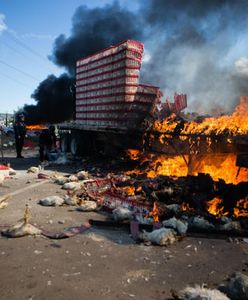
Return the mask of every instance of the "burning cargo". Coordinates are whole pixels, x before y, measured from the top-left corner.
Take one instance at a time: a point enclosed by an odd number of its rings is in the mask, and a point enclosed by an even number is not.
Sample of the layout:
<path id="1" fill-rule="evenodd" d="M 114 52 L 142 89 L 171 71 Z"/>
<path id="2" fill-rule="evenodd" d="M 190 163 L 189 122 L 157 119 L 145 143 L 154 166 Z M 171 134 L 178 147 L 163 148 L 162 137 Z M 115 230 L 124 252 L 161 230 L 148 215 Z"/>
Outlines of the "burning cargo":
<path id="1" fill-rule="evenodd" d="M 232 115 L 225 115 L 214 118 L 209 117 L 199 121 L 187 121 L 179 116 L 178 112 L 187 106 L 187 96 L 175 94 L 174 105 L 168 101 L 160 106 L 160 110 L 158 113 L 158 105 L 162 94 L 158 87 L 138 84 L 143 52 L 143 44 L 132 40 L 128 40 L 119 44 L 100 51 L 92 55 L 77 61 L 76 74 L 75 120 L 60 126 L 62 133 L 62 150 L 70 151 L 75 155 L 102 151 L 112 153 L 117 149 L 137 149 L 129 151 L 137 154 L 141 165 L 147 164 L 146 172 L 148 177 L 152 178 L 158 175 L 177 176 L 196 175 L 200 173 L 209 173 L 215 181 L 220 178 L 229 183 L 237 183 L 247 181 L 248 175 L 247 170 L 248 102 L 247 97 L 242 97 L 239 104 Z M 161 116 L 164 112 L 175 112 L 166 117 Z M 145 149 L 147 154 L 143 155 Z"/>

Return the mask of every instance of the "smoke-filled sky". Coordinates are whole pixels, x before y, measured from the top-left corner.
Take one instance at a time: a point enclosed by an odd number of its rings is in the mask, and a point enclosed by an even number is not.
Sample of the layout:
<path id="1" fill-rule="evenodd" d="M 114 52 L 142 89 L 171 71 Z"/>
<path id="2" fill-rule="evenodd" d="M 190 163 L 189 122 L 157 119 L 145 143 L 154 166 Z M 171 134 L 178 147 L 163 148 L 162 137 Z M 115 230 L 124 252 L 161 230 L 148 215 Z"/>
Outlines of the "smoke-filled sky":
<path id="1" fill-rule="evenodd" d="M 0 91 L 0 99 L 1 105 L 5 110 L 12 110 L 26 103 L 31 103 L 30 94 L 36 106 L 42 111 L 48 106 L 47 97 L 57 103 L 62 93 L 54 93 L 53 84 L 57 87 L 67 78 L 74 76 L 75 66 L 75 61 L 80 58 L 126 39 L 136 39 L 144 42 L 146 51 L 141 73 L 143 82 L 157 85 L 163 90 L 165 97 L 171 97 L 176 92 L 187 93 L 189 102 L 189 110 L 201 113 L 215 113 L 232 110 L 237 102 L 240 95 L 248 95 L 248 37 L 246 33 L 248 24 L 248 1 L 244 0 L 197 0 L 185 0 L 107 1 L 75 1 L 58 0 L 50 1 L 46 0 L 40 1 L 22 1 L 23 7 L 19 5 L 18 15 L 19 23 L 14 18 L 14 13 L 10 9 L 9 1 L 2 0 L 5 4 L 2 9 L 0 4 L 0 73 L 1 79 L 8 80 L 2 76 L 3 72 L 16 81 L 9 79 L 8 86 L 11 96 L 6 92 Z M 13 46 L 6 37 L 11 35 L 34 52 L 46 58 L 43 63 L 43 70 L 34 63 L 21 64 L 12 53 L 12 58 L 8 55 L 6 45 Z M 29 57 L 36 55 L 23 47 L 22 52 Z M 17 80 L 33 87 L 27 88 L 17 84 Z M 11 68 L 5 64 L 13 66 L 28 74 L 23 74 Z M 37 12 L 32 18 L 28 17 L 33 11 Z M 46 87 L 49 87 L 52 94 L 47 94 Z M 15 2 L 21 3 L 17 0 L 12 0 L 12 9 Z M 29 3 L 30 7 L 24 12 L 25 8 Z M 59 76 L 66 71 L 68 75 Z M 50 76 L 53 72 L 57 77 Z M 60 101 L 66 101 L 66 97 Z M 32 39 L 36 39 L 36 44 Z"/>

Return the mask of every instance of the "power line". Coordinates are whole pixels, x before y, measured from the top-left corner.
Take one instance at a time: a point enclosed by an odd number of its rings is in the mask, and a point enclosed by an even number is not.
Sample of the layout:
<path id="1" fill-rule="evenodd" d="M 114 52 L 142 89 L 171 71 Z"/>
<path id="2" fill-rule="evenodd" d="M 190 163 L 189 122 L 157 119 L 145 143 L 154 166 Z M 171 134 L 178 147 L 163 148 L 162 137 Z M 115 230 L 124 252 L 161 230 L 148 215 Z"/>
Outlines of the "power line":
<path id="1" fill-rule="evenodd" d="M 7 43 L 3 41 L 2 40 L 2 44 L 6 46 L 13 51 L 17 53 L 23 57 L 27 58 L 28 59 L 29 59 L 28 56 L 27 56 L 21 52 L 19 51 L 15 48 L 11 46 Z"/>
<path id="2" fill-rule="evenodd" d="M 31 88 L 31 86 L 29 86 L 23 83 L 12 77 L 1 72 L 0 71 L 0 75 L 2 75 L 2 76 L 11 80 L 17 83 L 26 87 Z"/>
<path id="3" fill-rule="evenodd" d="M 40 58 L 43 62 L 45 61 L 48 65 L 49 61 L 48 59 L 47 59 L 42 55 L 28 46 L 24 43 L 10 31 L 9 32 L 7 31 L 8 34 L 6 35 L 5 36 L 12 40 L 16 43 L 23 47 L 23 48 L 27 50 L 33 54 L 37 57 Z M 12 49 L 12 50 L 25 57 L 29 59 L 30 61 L 30 57 L 28 57 L 24 54 L 22 53 L 12 46 L 9 45 L 5 42 L 4 44 L 8 47 Z M 55 71 L 53 70 L 52 70 L 51 66 L 48 66 L 48 68 L 45 68 L 43 63 L 42 68 L 43 66 L 44 70 L 49 68 L 49 71 L 53 73 Z"/>
<path id="4" fill-rule="evenodd" d="M 8 66 L 8 67 L 13 69 L 21 73 L 26 76 L 31 78 L 36 81 L 40 81 L 42 80 L 38 79 L 31 75 L 17 68 L 12 66 L 5 62 L 1 60 L 0 59 L 0 63 L 2 63 L 4 65 Z"/>
<path id="5" fill-rule="evenodd" d="M 42 59 L 42 60 L 47 62 L 47 59 L 43 58 L 45 57 L 39 53 L 28 46 L 24 43 L 18 38 L 13 36 L 13 34 L 11 34 L 11 33 L 7 31 L 8 33 L 7 37 L 8 36 L 11 39 L 15 41 L 16 43 L 20 45 L 24 48 L 32 53 L 38 57 Z"/>

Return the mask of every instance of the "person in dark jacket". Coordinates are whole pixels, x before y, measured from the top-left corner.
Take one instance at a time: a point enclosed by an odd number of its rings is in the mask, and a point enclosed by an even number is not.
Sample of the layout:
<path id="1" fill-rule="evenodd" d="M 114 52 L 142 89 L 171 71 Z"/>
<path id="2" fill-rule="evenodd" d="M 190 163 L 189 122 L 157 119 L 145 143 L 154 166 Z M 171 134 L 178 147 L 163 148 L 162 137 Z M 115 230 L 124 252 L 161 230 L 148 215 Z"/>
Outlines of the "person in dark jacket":
<path id="1" fill-rule="evenodd" d="M 25 119 L 23 114 L 22 113 L 18 113 L 16 116 L 16 119 L 14 124 L 14 128 L 15 140 L 16 148 L 17 158 L 23 158 L 22 153 L 23 146 L 26 133 Z"/>
<path id="2" fill-rule="evenodd" d="M 39 137 L 39 147 L 40 161 L 42 162 L 45 160 L 49 160 L 49 152 L 53 149 L 51 148 L 56 148 L 56 142 L 55 127 L 51 125 L 48 129 L 43 129 Z"/>

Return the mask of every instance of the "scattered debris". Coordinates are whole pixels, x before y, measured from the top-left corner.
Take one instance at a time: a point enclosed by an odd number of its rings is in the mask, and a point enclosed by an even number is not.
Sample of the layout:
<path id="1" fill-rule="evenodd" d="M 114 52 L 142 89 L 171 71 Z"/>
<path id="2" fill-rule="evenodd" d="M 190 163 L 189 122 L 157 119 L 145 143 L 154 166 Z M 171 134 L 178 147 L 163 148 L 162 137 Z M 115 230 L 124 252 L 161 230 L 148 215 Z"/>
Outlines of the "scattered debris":
<path id="1" fill-rule="evenodd" d="M 91 174 L 90 176 L 89 172 L 85 171 L 79 171 L 76 176 L 78 176 L 76 177 L 80 180 L 86 180 L 91 178 Z"/>
<path id="2" fill-rule="evenodd" d="M 243 274 L 239 272 L 236 272 L 229 278 L 227 283 L 223 284 L 219 287 L 220 290 L 226 294 L 227 294 L 228 297 L 233 300 L 247 300 L 248 298 L 248 276 Z"/>
<path id="3" fill-rule="evenodd" d="M 131 220 L 133 219 L 133 213 L 127 208 L 122 207 L 118 207 L 112 211 L 114 220 L 116 221 L 120 221 Z"/>
<path id="4" fill-rule="evenodd" d="M 5 230 L 2 230 L 2 233 L 4 236 L 13 238 L 26 236 L 29 235 L 39 235 L 41 234 L 41 230 L 30 224 L 23 222 L 21 222 Z"/>
<path id="5" fill-rule="evenodd" d="M 166 220 L 162 222 L 163 226 L 167 228 L 172 228 L 178 232 L 178 234 L 183 235 L 185 235 L 187 231 L 188 227 L 188 223 L 184 222 L 173 217 L 172 219 Z"/>
<path id="6" fill-rule="evenodd" d="M 72 206 L 76 206 L 78 203 L 78 199 L 76 195 L 65 195 L 64 200 L 64 204 Z"/>
<path id="7" fill-rule="evenodd" d="M 154 230 L 151 232 L 147 232 L 145 231 L 139 235 L 139 238 L 144 241 L 147 242 L 151 242 L 152 244 L 156 244 L 161 246 L 165 246 L 170 245 L 176 242 L 177 240 L 176 233 L 173 229 L 161 228 L 159 229 Z"/>
<path id="8" fill-rule="evenodd" d="M 198 286 L 194 287 L 188 287 L 178 293 L 172 292 L 174 299 L 187 300 L 230 300 L 227 296 L 218 290 L 214 289 L 213 290 Z"/>
<path id="9" fill-rule="evenodd" d="M 97 208 L 97 203 L 94 201 L 81 201 L 80 205 L 78 207 L 77 205 L 77 210 L 80 211 L 86 212 L 95 211 Z"/>
<path id="10" fill-rule="evenodd" d="M 203 218 L 205 217 L 198 216 L 194 216 L 189 225 L 190 228 L 195 228 L 206 229 L 210 229 L 210 230 L 215 228 L 216 227 L 207 220 Z"/>
<path id="11" fill-rule="evenodd" d="M 62 189 L 69 190 L 79 190 L 81 187 L 81 183 L 79 182 L 69 182 L 65 183 L 62 187 Z"/>
<path id="12" fill-rule="evenodd" d="M 38 179 L 46 179 L 44 180 L 50 179 L 50 176 L 47 174 L 42 173 L 38 173 Z"/>
<path id="13" fill-rule="evenodd" d="M 68 182 L 68 178 L 67 177 L 55 174 L 52 176 L 52 178 L 54 181 L 54 183 L 61 185 L 63 185 Z"/>
<path id="14" fill-rule="evenodd" d="M 75 175 L 70 175 L 68 179 L 68 181 L 72 182 L 76 182 L 80 179 Z"/>
<path id="15" fill-rule="evenodd" d="M 27 173 L 38 173 L 40 170 L 41 169 L 40 166 L 38 167 L 33 166 L 31 167 L 27 170 Z"/>
<path id="16" fill-rule="evenodd" d="M 56 195 L 52 196 L 49 196 L 44 198 L 40 200 L 39 199 L 39 204 L 43 206 L 60 206 L 64 204 L 64 199 Z"/>

